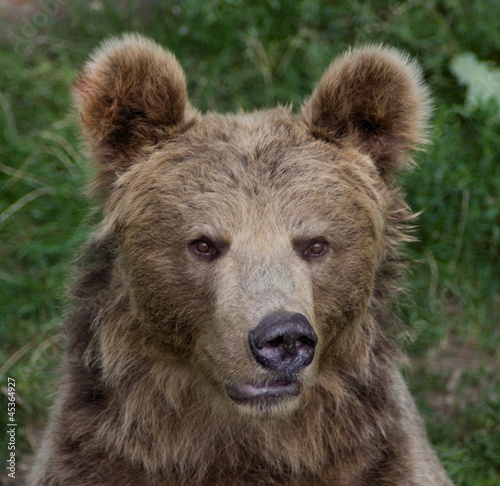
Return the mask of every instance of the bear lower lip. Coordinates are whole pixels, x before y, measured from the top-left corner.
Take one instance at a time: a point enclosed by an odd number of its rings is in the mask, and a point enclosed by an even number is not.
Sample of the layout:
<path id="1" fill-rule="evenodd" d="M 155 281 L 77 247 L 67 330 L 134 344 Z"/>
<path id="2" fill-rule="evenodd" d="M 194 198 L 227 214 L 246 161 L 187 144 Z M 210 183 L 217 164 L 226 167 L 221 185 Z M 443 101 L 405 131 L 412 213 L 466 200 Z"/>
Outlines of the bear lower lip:
<path id="1" fill-rule="evenodd" d="M 284 380 L 279 381 L 267 384 L 261 384 L 257 385 L 248 383 L 242 383 L 235 385 L 227 386 L 226 388 L 229 396 L 236 402 L 244 402 L 257 399 L 273 399 L 282 398 L 286 396 L 297 396 L 299 393 L 299 388 L 298 383 Z"/>

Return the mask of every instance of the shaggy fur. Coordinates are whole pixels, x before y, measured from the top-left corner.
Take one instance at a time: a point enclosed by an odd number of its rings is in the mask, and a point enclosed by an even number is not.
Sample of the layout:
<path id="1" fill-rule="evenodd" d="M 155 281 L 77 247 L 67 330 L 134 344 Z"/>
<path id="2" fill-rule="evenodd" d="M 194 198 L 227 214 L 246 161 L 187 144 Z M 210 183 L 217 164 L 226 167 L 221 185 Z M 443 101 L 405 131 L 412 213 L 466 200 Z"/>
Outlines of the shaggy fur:
<path id="1" fill-rule="evenodd" d="M 391 337 L 393 322 L 387 303 L 398 289 L 401 262 L 397 252 L 410 214 L 393 180 L 395 171 L 409 164 L 408 151 L 422 141 L 429 110 L 429 98 L 418 67 L 394 49 L 373 46 L 350 51 L 330 66 L 299 115 L 283 108 L 237 115 L 200 114 L 188 104 L 183 72 L 173 55 L 140 36 L 128 35 L 106 42 L 87 63 L 73 91 L 82 131 L 98 171 L 90 192 L 103 201 L 103 220 L 89 241 L 80 262 L 81 274 L 73 290 L 74 308 L 65 325 L 69 343 L 63 383 L 32 476 L 31 485 L 115 486 L 371 485 L 451 485 L 428 443 L 421 421 L 397 367 L 401 356 Z M 280 309 L 305 315 L 319 339 L 313 361 L 296 375 L 299 395 L 239 404 L 230 398 L 227 386 L 271 384 L 277 377 L 253 358 L 246 337 L 264 317 Z M 312 257 L 308 250 L 319 240 L 326 250 Z M 199 240 L 211 250 L 206 255 L 196 249 Z"/>

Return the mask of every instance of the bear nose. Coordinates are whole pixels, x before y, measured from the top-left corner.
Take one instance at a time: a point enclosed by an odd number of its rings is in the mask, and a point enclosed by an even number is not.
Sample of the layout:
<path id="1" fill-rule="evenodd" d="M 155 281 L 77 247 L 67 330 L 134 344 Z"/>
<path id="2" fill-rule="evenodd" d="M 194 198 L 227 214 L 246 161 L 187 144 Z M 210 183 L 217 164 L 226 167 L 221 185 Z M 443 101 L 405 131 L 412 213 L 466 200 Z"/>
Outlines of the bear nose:
<path id="1" fill-rule="evenodd" d="M 256 327 L 248 336 L 249 347 L 256 361 L 269 370 L 278 372 L 289 378 L 295 379 L 299 371 L 310 364 L 314 357 L 314 352 L 317 341 L 317 337 L 305 315 L 283 311 L 270 314 L 263 318 Z"/>

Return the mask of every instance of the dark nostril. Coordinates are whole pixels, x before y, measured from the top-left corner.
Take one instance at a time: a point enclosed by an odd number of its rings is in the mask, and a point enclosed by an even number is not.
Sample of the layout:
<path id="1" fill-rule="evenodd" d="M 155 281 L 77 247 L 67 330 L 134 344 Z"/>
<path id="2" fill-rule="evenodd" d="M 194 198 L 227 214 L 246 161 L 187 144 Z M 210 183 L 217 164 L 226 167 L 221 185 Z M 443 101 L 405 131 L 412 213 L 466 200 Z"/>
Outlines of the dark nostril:
<path id="1" fill-rule="evenodd" d="M 299 345 L 303 345 L 308 346 L 315 347 L 316 343 L 316 340 L 303 336 L 298 340 Z"/>
<path id="2" fill-rule="evenodd" d="M 262 319 L 254 330 L 250 332 L 248 338 L 250 350 L 257 362 L 267 369 L 295 376 L 301 368 L 308 366 L 314 358 L 314 350 L 317 343 L 317 337 L 306 317 L 299 313 L 277 312 L 269 315 Z"/>
<path id="3" fill-rule="evenodd" d="M 277 347 L 283 343 L 284 341 L 283 337 L 282 336 L 278 336 L 277 338 L 271 340 L 268 344 L 272 347 Z"/>

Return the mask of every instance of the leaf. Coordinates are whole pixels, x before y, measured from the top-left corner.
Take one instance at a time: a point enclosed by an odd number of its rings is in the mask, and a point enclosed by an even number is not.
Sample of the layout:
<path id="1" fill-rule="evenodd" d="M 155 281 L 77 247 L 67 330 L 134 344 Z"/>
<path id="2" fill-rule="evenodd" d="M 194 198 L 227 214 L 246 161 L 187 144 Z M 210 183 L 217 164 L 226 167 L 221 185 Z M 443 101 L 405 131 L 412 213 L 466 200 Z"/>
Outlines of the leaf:
<path id="1" fill-rule="evenodd" d="M 500 69 L 496 67 L 491 63 L 477 60 L 476 56 L 469 52 L 465 52 L 454 58 L 450 64 L 450 70 L 456 77 L 461 85 L 465 85 L 467 89 L 466 99 L 464 104 L 466 108 L 473 110 L 495 101 L 500 116 Z"/>

